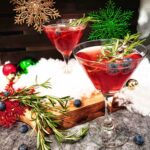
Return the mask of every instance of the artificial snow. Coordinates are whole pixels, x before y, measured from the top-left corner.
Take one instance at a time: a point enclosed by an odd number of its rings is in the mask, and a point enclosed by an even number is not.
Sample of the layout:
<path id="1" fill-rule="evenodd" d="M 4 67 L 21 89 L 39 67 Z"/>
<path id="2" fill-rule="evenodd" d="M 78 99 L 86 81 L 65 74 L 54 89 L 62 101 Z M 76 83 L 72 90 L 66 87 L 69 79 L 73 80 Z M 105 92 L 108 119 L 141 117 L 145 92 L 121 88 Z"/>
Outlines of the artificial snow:
<path id="1" fill-rule="evenodd" d="M 135 79 L 137 80 L 139 84 L 138 85 L 134 90 L 130 90 L 127 88 L 122 89 L 120 92 L 115 95 L 115 97 L 120 97 L 116 100 L 118 101 L 120 105 L 125 104 L 125 105 L 129 111 L 136 112 L 145 115 L 150 115 L 150 64 L 148 60 L 148 59 L 145 58 L 140 64 L 133 74 L 130 78 Z"/>
<path id="2" fill-rule="evenodd" d="M 75 59 L 71 59 L 69 62 L 69 67 L 71 68 L 71 72 L 69 73 L 64 73 L 64 71 L 65 63 L 62 61 L 57 59 L 55 60 L 50 58 L 50 59 L 41 58 L 37 64 L 28 68 L 28 74 L 22 74 L 18 81 L 14 84 L 14 88 L 16 89 L 26 87 L 28 87 L 34 84 L 36 84 L 36 77 L 37 79 L 37 83 L 42 83 L 49 79 L 51 88 L 50 89 L 40 88 L 37 90 L 39 91 L 41 95 L 50 95 L 60 97 L 66 96 L 70 96 L 76 99 L 76 98 L 80 98 L 83 96 L 89 96 L 96 90 L 84 71 L 82 67 L 80 65 Z M 117 99 L 120 104 L 121 105 L 126 103 L 126 105 L 127 109 L 131 111 L 140 113 L 144 115 L 150 115 L 150 65 L 147 59 L 145 58 L 140 64 L 136 70 L 130 78 L 135 79 L 137 80 L 139 84 L 134 90 L 130 90 L 127 88 L 123 88 L 120 92 L 120 93 L 115 94 L 120 97 Z M 0 66 L 0 91 L 4 91 L 5 87 L 8 83 L 8 79 L 3 75 L 2 70 L 2 66 Z"/>
<path id="3" fill-rule="evenodd" d="M 52 89 L 39 88 L 38 90 L 41 94 L 42 95 L 51 95 L 59 97 L 68 96 L 70 96 L 74 98 L 80 98 L 83 96 L 90 96 L 90 95 L 95 89 L 93 85 L 81 67 L 76 60 L 72 59 L 69 61 L 69 65 L 67 66 L 72 70 L 68 73 L 64 73 L 65 67 L 65 62 L 62 61 L 57 59 L 56 60 L 52 59 L 46 59 L 42 58 L 36 65 L 32 66 L 29 67 L 28 72 L 29 70 L 28 74 L 23 74 L 19 80 L 18 80 L 14 86 L 15 89 L 19 88 L 26 87 L 30 86 L 36 83 L 36 77 L 37 79 L 37 83 L 42 83 L 46 81 L 47 80 L 49 80 L 51 88 Z"/>

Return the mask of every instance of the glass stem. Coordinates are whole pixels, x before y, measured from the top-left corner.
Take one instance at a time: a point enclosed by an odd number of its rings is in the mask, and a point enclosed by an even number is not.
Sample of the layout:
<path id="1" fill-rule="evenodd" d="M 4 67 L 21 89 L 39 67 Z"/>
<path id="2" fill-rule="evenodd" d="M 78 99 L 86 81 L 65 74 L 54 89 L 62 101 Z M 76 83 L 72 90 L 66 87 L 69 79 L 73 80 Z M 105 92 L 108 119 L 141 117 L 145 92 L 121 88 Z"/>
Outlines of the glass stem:
<path id="1" fill-rule="evenodd" d="M 109 108 L 108 103 L 108 97 L 110 96 L 106 95 L 105 96 L 105 101 L 104 99 L 105 103 L 105 113 L 104 120 L 102 126 L 105 130 L 113 130 L 114 128 L 113 122 L 111 117 L 109 113 L 109 109 L 108 106 Z"/>
<path id="2" fill-rule="evenodd" d="M 70 71 L 68 65 L 69 60 L 69 56 L 63 56 L 65 62 L 65 66 L 64 71 L 65 73 L 69 73 Z"/>

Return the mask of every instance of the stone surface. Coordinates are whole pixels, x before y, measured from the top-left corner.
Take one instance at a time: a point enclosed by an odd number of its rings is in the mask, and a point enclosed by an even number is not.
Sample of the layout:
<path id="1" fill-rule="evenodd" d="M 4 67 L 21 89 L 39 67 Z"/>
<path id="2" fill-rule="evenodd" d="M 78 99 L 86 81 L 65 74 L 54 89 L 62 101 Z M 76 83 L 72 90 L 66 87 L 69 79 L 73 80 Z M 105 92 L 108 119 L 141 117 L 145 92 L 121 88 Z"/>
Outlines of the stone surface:
<path id="1" fill-rule="evenodd" d="M 148 150 L 150 149 L 150 117 L 144 117 L 138 114 L 134 114 L 129 112 L 126 110 L 121 110 L 112 114 L 112 118 L 113 117 L 119 121 L 123 122 L 127 125 L 130 130 L 130 135 L 129 139 L 127 143 L 121 147 L 116 148 L 113 150 Z M 23 123 L 19 122 L 21 123 L 18 123 L 14 126 L 8 129 L 0 127 L 0 150 L 18 150 L 19 145 L 23 144 L 23 143 L 28 145 L 29 149 L 30 150 L 36 150 L 36 138 L 35 133 L 30 130 L 27 133 L 23 134 L 19 132 L 19 128 Z M 76 143 L 71 144 L 67 143 L 63 143 L 62 145 L 58 145 L 53 135 L 50 136 L 50 138 L 53 142 L 51 145 L 51 149 L 54 150 L 105 150 L 106 148 L 102 147 L 100 139 L 98 132 L 100 129 L 100 124 L 103 118 L 104 117 L 99 117 L 89 123 L 90 129 L 90 130 L 87 136 L 83 139 Z M 134 137 L 136 133 L 138 133 L 144 136 L 145 140 L 145 145 L 141 146 L 136 145 L 133 141 L 133 137 Z M 114 149 L 108 149 L 107 147 L 107 150 L 112 150 Z M 74 127 L 73 130 L 75 129 Z"/>

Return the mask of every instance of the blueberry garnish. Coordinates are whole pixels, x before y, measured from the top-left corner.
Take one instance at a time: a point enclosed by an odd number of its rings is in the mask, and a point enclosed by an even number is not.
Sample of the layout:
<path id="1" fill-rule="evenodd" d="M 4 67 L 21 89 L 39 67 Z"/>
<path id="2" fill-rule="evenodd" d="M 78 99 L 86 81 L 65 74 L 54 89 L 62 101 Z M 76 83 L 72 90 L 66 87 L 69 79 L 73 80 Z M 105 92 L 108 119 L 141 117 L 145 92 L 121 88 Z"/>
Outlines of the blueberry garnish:
<path id="1" fill-rule="evenodd" d="M 75 99 L 74 102 L 74 106 L 76 107 L 80 107 L 81 105 L 82 104 L 80 99 Z"/>
<path id="2" fill-rule="evenodd" d="M 126 74 L 131 72 L 131 70 L 128 66 L 128 68 L 124 68 L 122 71 L 122 73 Z"/>
<path id="3" fill-rule="evenodd" d="M 128 67 L 130 64 L 130 62 L 126 61 L 125 60 L 122 64 L 123 67 Z"/>
<path id="4" fill-rule="evenodd" d="M 144 137 L 141 135 L 137 134 L 134 138 L 135 139 L 133 139 L 136 144 L 139 145 L 143 145 L 144 143 Z"/>
<path id="5" fill-rule="evenodd" d="M 22 133 L 26 133 L 28 130 L 28 126 L 26 125 L 22 125 L 19 129 L 20 132 Z"/>
<path id="6" fill-rule="evenodd" d="M 3 103 L 1 100 L 0 105 L 0 111 L 4 111 L 6 109 L 6 105 L 4 101 Z"/>
<path id="7" fill-rule="evenodd" d="M 3 93 L 5 97 L 6 95 L 6 97 L 10 95 L 10 92 L 9 91 L 4 91 Z"/>
<path id="8" fill-rule="evenodd" d="M 132 58 L 125 58 L 126 61 L 132 62 Z"/>
<path id="9" fill-rule="evenodd" d="M 28 146 L 25 144 L 21 144 L 18 149 L 19 150 L 28 150 Z"/>
<path id="10" fill-rule="evenodd" d="M 127 67 L 131 65 L 132 59 L 133 58 L 125 58 L 122 64 L 123 67 Z"/>
<path id="11" fill-rule="evenodd" d="M 108 65 L 109 69 L 109 73 L 113 74 L 118 73 L 118 64 L 116 63 L 111 63 Z"/>
<path id="12" fill-rule="evenodd" d="M 114 63 L 110 63 L 109 66 L 109 68 L 113 69 L 118 68 L 118 64 Z"/>

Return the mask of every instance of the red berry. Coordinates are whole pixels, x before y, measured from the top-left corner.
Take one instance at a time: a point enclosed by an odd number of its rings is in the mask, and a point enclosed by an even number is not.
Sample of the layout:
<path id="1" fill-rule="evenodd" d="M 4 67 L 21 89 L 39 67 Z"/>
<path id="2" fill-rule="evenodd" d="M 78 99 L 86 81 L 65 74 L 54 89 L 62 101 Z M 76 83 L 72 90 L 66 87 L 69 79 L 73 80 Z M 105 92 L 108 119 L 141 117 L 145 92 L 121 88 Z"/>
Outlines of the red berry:
<path id="1" fill-rule="evenodd" d="M 8 76 L 10 74 L 18 72 L 17 71 L 17 70 L 16 66 L 10 63 L 3 65 L 3 70 L 2 71 L 5 76 Z"/>

